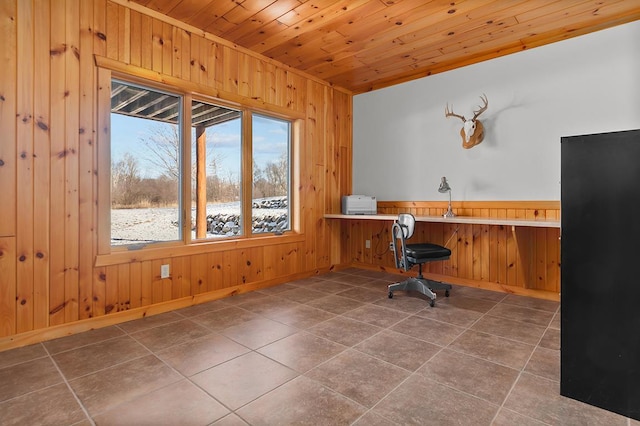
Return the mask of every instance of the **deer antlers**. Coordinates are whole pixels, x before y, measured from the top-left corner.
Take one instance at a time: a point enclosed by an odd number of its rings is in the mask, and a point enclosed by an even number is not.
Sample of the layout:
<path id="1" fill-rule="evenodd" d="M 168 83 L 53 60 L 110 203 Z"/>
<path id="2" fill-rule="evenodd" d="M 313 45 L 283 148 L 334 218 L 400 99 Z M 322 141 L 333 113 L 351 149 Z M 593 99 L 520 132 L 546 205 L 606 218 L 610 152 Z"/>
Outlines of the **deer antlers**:
<path id="1" fill-rule="evenodd" d="M 484 105 L 479 107 L 479 109 L 474 112 L 473 118 L 467 120 L 464 116 L 453 113 L 453 107 L 450 111 L 448 104 L 446 105 L 445 112 L 445 117 L 458 117 L 463 121 L 464 125 L 460 132 L 462 138 L 463 148 L 468 149 L 482 142 L 484 135 L 484 127 L 481 121 L 476 119 L 488 108 L 488 101 L 485 94 L 480 97 Z"/>
<path id="2" fill-rule="evenodd" d="M 445 116 L 447 117 L 451 117 L 451 116 L 460 118 L 463 122 L 465 122 L 467 121 L 465 117 L 461 115 L 457 114 L 454 113 L 452 109 L 451 112 L 448 107 L 448 102 L 445 109 Z M 453 105 L 452 106 L 453 108 Z"/>
<path id="3" fill-rule="evenodd" d="M 480 109 L 476 111 L 474 111 L 474 116 L 472 120 L 474 120 L 475 121 L 477 117 L 485 111 L 488 107 L 488 101 L 485 94 L 484 94 L 481 96 L 480 97 L 484 104 L 484 106 L 480 107 Z"/>
<path id="4" fill-rule="evenodd" d="M 479 115 L 483 113 L 488 107 L 488 101 L 485 94 L 480 97 L 484 104 L 484 105 L 474 112 L 474 117 L 470 120 L 475 121 Z M 464 122 L 468 121 L 463 115 L 455 114 L 452 108 L 450 111 L 447 103 L 445 110 L 445 117 L 455 117 L 459 118 Z M 452 107 L 453 109 L 453 104 Z"/>

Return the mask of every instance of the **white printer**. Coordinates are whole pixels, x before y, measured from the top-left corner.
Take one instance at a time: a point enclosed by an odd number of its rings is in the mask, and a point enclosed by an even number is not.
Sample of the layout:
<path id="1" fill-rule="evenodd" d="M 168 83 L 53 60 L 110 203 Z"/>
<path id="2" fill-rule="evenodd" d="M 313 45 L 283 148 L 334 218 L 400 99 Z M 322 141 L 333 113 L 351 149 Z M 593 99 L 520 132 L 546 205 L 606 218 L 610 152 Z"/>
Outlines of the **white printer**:
<path id="1" fill-rule="evenodd" d="M 364 215 L 377 214 L 377 204 L 376 197 L 361 195 L 342 196 L 342 214 L 349 215 Z"/>

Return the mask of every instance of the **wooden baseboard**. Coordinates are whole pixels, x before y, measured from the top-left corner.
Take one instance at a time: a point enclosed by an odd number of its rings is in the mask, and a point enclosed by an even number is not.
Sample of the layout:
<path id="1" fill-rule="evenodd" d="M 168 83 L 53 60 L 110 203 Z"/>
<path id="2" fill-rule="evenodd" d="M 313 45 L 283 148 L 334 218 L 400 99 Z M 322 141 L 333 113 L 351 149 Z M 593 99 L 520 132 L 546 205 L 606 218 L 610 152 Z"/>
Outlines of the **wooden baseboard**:
<path id="1" fill-rule="evenodd" d="M 529 289 L 498 283 L 461 278 L 438 274 L 423 272 L 423 276 L 434 281 L 440 281 L 452 284 L 512 294 L 554 301 L 560 301 L 560 294 L 542 290 Z M 382 266 L 373 266 L 361 263 L 353 263 L 342 267 L 353 267 L 363 269 L 382 271 L 389 273 L 407 276 L 415 276 L 418 274 L 414 271 L 405 272 L 393 268 L 389 268 Z"/>
<path id="2" fill-rule="evenodd" d="M 0 352 L 11 349 L 76 334 L 83 332 L 106 327 L 167 312 L 229 297 L 281 284 L 286 282 L 309 277 L 315 275 L 330 272 L 336 268 L 323 268 L 311 272 L 299 273 L 283 277 L 276 280 L 269 280 L 248 284 L 240 285 L 155 304 L 143 307 L 135 308 L 102 316 L 49 327 L 0 338 Z"/>

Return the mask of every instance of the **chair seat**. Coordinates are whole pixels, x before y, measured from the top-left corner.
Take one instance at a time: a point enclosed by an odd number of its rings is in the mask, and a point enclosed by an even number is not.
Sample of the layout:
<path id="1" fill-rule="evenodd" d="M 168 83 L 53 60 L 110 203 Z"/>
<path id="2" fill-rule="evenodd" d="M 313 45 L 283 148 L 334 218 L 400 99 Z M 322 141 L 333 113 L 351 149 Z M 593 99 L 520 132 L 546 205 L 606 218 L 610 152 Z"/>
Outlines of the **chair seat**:
<path id="1" fill-rule="evenodd" d="M 443 261 L 449 259 L 452 251 L 441 245 L 430 243 L 423 243 L 407 244 L 406 241 L 412 237 L 415 229 L 415 217 L 408 213 L 401 213 L 392 226 L 392 250 L 394 255 L 396 267 L 408 272 L 414 265 L 418 265 L 418 273 L 416 277 L 409 277 L 402 282 L 390 284 L 388 288 L 388 297 L 393 298 L 393 291 L 417 292 L 428 297 L 430 306 L 434 307 L 436 296 L 435 289 L 444 290 L 447 298 L 452 288 L 451 284 L 438 282 L 425 278 L 422 273 L 422 265 L 428 262 L 437 261 Z"/>
<path id="2" fill-rule="evenodd" d="M 419 261 L 421 260 L 443 258 L 448 258 L 451 254 L 451 250 L 444 247 L 436 244 L 426 243 L 419 243 L 415 244 L 406 244 L 406 251 L 407 257 L 412 258 Z"/>

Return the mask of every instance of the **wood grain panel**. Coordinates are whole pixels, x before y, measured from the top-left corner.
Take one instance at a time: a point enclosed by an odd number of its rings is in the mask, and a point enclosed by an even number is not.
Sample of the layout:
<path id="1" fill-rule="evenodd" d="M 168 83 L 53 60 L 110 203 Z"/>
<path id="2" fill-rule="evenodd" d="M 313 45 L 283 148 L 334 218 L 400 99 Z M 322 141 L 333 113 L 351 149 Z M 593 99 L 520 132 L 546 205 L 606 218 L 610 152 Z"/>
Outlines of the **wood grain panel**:
<path id="1" fill-rule="evenodd" d="M 241 279 L 238 268 L 239 263 L 238 258 L 236 254 L 231 252 L 225 251 L 222 257 L 222 274 L 223 282 L 222 286 L 223 288 L 235 286 L 241 283 Z"/>
<path id="2" fill-rule="evenodd" d="M 201 84 L 206 84 L 208 80 L 207 67 L 208 42 L 203 37 L 197 36 L 192 36 L 191 41 L 192 44 L 191 49 L 191 58 L 192 56 L 191 65 L 193 78 L 191 80 Z"/>
<path id="3" fill-rule="evenodd" d="M 322 212 L 322 188 L 314 185 L 324 174 L 324 170 L 320 165 L 324 165 L 324 148 L 325 135 L 323 131 L 327 118 L 325 113 L 327 112 L 324 86 L 312 81 L 307 82 L 308 102 L 304 140 L 316 140 L 324 142 L 312 145 L 301 143 L 294 147 L 294 154 L 298 161 L 299 168 L 296 173 L 301 190 L 295 204 L 299 207 L 301 223 L 305 225 L 304 231 L 307 236 L 304 245 L 304 268 L 313 270 L 317 267 L 318 259 L 316 252 L 319 238 L 325 238 L 319 234 L 323 228 L 314 225 L 314 219 L 318 212 Z"/>
<path id="4" fill-rule="evenodd" d="M 48 212 L 50 208 L 49 188 L 51 145 L 49 130 L 51 126 L 50 115 L 50 61 L 49 57 L 50 41 L 50 10 L 48 2 L 44 0 L 34 2 L 34 28 L 35 32 L 34 55 L 34 118 L 35 122 L 34 131 L 34 194 L 41 194 L 34 198 L 34 214 L 38 216 L 33 223 L 34 243 L 34 328 L 42 328 L 49 325 L 49 242 L 50 224 L 48 215 L 41 215 L 37 212 Z"/>
<path id="5" fill-rule="evenodd" d="M 190 277 L 189 284 L 190 288 L 185 288 L 183 291 L 183 295 L 194 295 L 206 292 L 208 291 L 207 284 L 208 267 L 207 254 L 199 254 L 190 257 Z"/>
<path id="6" fill-rule="evenodd" d="M 16 164 L 17 160 L 15 143 L 16 137 L 17 89 L 15 82 L 17 81 L 17 18 L 17 0 L 0 2 L 0 37 L 3 41 L 3 49 L 0 49 L 0 59 L 3 63 L 0 67 L 0 128 L 2 129 L 3 137 L 7 142 L 0 143 L 0 182 L 3 182 L 3 196 L 0 205 L 0 236 L 16 236 Z"/>
<path id="7" fill-rule="evenodd" d="M 17 329 L 16 324 L 16 281 L 16 237 L 0 237 L 0 337 L 15 335 Z"/>
<path id="8" fill-rule="evenodd" d="M 191 78 L 191 33 L 185 30 L 179 30 L 178 33 L 181 40 L 182 48 L 181 57 L 177 59 L 180 63 L 181 69 L 181 75 L 184 80 L 192 81 Z M 174 73 L 177 71 L 174 67 Z M 174 43 L 178 41 L 174 39 Z"/>
<path id="9" fill-rule="evenodd" d="M 239 282 L 243 284 L 254 282 L 262 280 L 264 276 L 264 265 L 263 261 L 264 251 L 263 247 L 255 247 L 242 250 L 236 253 L 238 276 Z M 281 248 L 281 246 L 276 246 L 272 249 L 277 250 Z"/>
<path id="10" fill-rule="evenodd" d="M 188 296 L 193 295 L 192 290 L 192 286 L 194 268 L 192 267 L 193 259 L 192 257 L 184 256 L 183 259 L 183 270 L 180 279 L 180 297 L 184 297 Z M 196 270 L 201 271 L 201 268 Z"/>
<path id="11" fill-rule="evenodd" d="M 79 198 L 79 150 L 80 68 L 79 63 L 80 55 L 79 50 L 80 42 L 79 3 L 73 0 L 66 0 L 66 32 L 65 37 L 68 48 L 65 57 L 65 158 L 65 240 L 64 245 L 65 261 L 64 265 L 65 283 L 65 321 L 70 322 L 79 319 L 79 293 Z"/>
<path id="12" fill-rule="evenodd" d="M 181 45 L 174 46 L 174 33 L 175 29 L 165 24 L 158 19 L 154 19 L 147 23 L 148 28 L 143 34 L 146 42 L 143 45 L 143 51 L 151 60 L 151 69 L 158 72 L 162 72 L 169 75 L 173 74 L 173 62 L 174 54 L 173 50 L 176 49 L 179 55 L 181 50 Z M 151 32 L 151 37 L 149 40 L 149 29 Z M 148 64 L 142 66 L 149 69 Z M 169 30 L 172 34 L 166 34 Z"/>
<path id="13" fill-rule="evenodd" d="M 102 267 L 94 269 L 92 301 L 93 301 L 92 308 L 92 317 L 99 317 L 105 315 L 106 311 L 106 279 L 107 273 L 106 268 Z"/>
<path id="14" fill-rule="evenodd" d="M 130 64 L 137 66 L 141 66 L 142 54 L 142 14 L 135 11 L 131 11 L 129 21 L 130 19 L 130 29 L 129 33 L 132 40 L 140 40 L 140 42 L 130 43 Z"/>
<path id="15" fill-rule="evenodd" d="M 22 332 L 33 329 L 34 313 L 33 241 L 34 199 L 33 195 L 34 185 L 33 176 L 34 156 L 33 143 L 34 131 L 33 127 L 34 119 L 33 101 L 34 75 L 30 73 L 18 73 L 17 80 L 16 147 L 17 180 L 21 189 L 17 191 L 16 208 L 20 213 L 17 218 L 17 255 L 18 259 L 17 268 L 17 293 L 16 297 L 17 331 Z M 33 70 L 34 64 L 34 51 L 33 4 L 25 2 L 18 2 L 17 15 L 21 17 L 17 29 L 17 65 L 19 69 Z"/>
<path id="16" fill-rule="evenodd" d="M 264 253 L 265 259 L 265 263 L 268 262 L 269 266 L 269 277 L 274 277 L 293 274 L 295 271 L 300 269 L 299 253 L 300 247 L 298 243 L 290 243 L 277 245 L 268 253 Z"/>
<path id="17" fill-rule="evenodd" d="M 207 253 L 207 291 L 219 290 L 225 288 L 224 281 L 224 273 L 223 268 L 224 256 L 222 252 L 216 252 L 212 253 Z"/>
<path id="18" fill-rule="evenodd" d="M 159 303 L 163 301 L 163 281 L 160 277 L 160 269 L 161 265 L 165 263 L 162 259 L 154 260 L 149 262 L 151 266 L 149 271 L 151 278 L 150 290 L 151 304 L 155 304 Z"/>
<path id="19" fill-rule="evenodd" d="M 203 61 L 203 65 L 206 69 L 206 81 L 203 81 L 203 83 L 210 87 L 214 87 L 219 90 L 219 86 L 217 86 L 216 77 L 216 64 L 218 52 L 217 45 L 216 43 L 212 41 L 204 38 L 201 42 L 201 58 Z"/>
<path id="20" fill-rule="evenodd" d="M 119 296 L 118 292 L 119 288 L 119 271 L 120 265 L 114 265 L 105 268 L 105 278 L 104 313 L 107 314 L 117 312 L 118 302 Z"/>
<path id="21" fill-rule="evenodd" d="M 146 261 L 148 262 L 141 262 L 141 280 L 139 285 L 141 288 L 141 306 L 148 306 L 153 304 L 153 283 L 154 277 L 152 271 L 152 262 Z"/>
<path id="22" fill-rule="evenodd" d="M 114 288 L 114 297 L 113 301 L 117 301 L 114 308 L 115 312 L 126 310 L 130 307 L 131 276 L 130 265 L 128 264 L 122 264 L 117 266 L 117 300 L 115 296 L 116 293 Z"/>
<path id="23" fill-rule="evenodd" d="M 105 38 L 106 42 L 106 56 L 112 59 L 118 59 L 118 50 L 120 34 L 118 30 L 119 6 L 113 2 L 107 1 L 106 4 L 106 18 L 105 23 L 106 25 L 104 34 L 107 36 Z"/>
<path id="24" fill-rule="evenodd" d="M 49 222 L 51 223 L 50 244 L 57 249 L 50 251 L 49 256 L 50 273 L 49 280 L 49 322 L 52 325 L 65 323 L 64 270 L 65 266 L 64 262 L 65 190 L 64 192 L 65 172 L 64 161 L 66 156 L 65 141 L 65 109 L 66 87 L 65 81 L 66 67 L 66 61 L 65 8 L 57 5 L 51 8 L 50 99 L 51 126 L 49 130 L 51 141 L 49 196 L 52 201 L 49 213 Z"/>
<path id="25" fill-rule="evenodd" d="M 142 306 L 142 264 L 141 262 L 136 262 L 129 265 L 130 269 L 129 279 L 132 284 L 130 287 L 129 308 L 137 308 Z"/>
<path id="26" fill-rule="evenodd" d="M 79 83 L 79 97 L 78 160 L 79 164 L 78 175 L 79 182 L 78 189 L 79 238 L 78 247 L 79 252 L 78 265 L 78 316 L 80 320 L 92 317 L 93 265 L 94 258 L 97 253 L 97 244 L 94 228 L 94 208 L 97 204 L 97 194 L 95 190 L 93 179 L 94 174 L 94 152 L 96 129 L 92 105 L 95 99 L 96 83 L 93 56 L 93 6 L 93 2 L 80 2 Z"/>
<path id="27" fill-rule="evenodd" d="M 254 97 L 254 82 L 253 78 L 256 73 L 256 60 L 243 54 L 238 62 L 238 95 L 249 98 Z"/>
<path id="28" fill-rule="evenodd" d="M 228 92 L 236 94 L 238 93 L 238 52 L 230 47 L 224 46 L 223 49 L 221 64 L 222 62 L 222 72 L 218 74 L 223 78 L 223 89 Z"/>
<path id="29" fill-rule="evenodd" d="M 141 32 L 139 44 L 140 46 L 141 56 L 140 67 L 147 69 L 153 69 L 157 71 L 157 64 L 153 62 L 153 53 L 156 48 L 156 40 L 160 40 L 160 36 L 154 32 L 153 19 L 147 15 L 141 15 Z"/>

